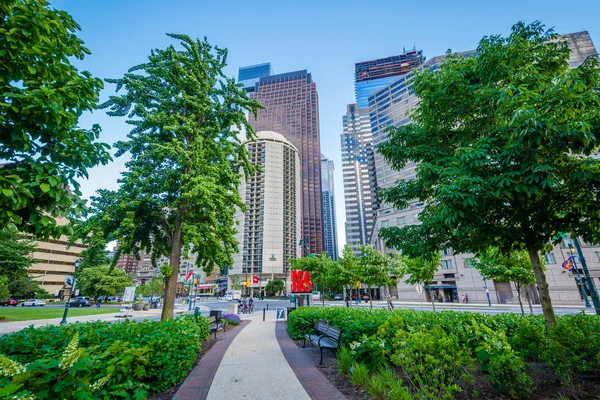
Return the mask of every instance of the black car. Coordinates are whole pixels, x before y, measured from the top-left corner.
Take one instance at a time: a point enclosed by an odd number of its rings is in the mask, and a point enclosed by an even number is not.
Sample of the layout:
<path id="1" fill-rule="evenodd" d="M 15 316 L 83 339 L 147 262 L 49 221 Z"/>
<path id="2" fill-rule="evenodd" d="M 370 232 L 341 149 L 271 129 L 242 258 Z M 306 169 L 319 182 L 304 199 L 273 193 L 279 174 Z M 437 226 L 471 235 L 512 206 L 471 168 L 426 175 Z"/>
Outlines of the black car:
<path id="1" fill-rule="evenodd" d="M 89 307 L 92 305 L 92 301 L 89 298 L 85 297 L 75 297 L 69 302 L 70 307 Z"/>

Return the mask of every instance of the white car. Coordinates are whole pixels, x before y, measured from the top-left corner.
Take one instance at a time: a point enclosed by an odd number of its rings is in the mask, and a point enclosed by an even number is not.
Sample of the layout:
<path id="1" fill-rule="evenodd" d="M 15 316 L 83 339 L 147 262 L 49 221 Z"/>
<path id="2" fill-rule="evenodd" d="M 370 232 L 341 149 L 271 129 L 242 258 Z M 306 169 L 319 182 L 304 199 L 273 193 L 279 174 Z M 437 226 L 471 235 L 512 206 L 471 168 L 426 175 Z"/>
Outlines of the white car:
<path id="1" fill-rule="evenodd" d="M 47 304 L 43 301 L 39 299 L 31 299 L 29 300 L 23 301 L 21 304 L 21 306 L 43 306 Z"/>

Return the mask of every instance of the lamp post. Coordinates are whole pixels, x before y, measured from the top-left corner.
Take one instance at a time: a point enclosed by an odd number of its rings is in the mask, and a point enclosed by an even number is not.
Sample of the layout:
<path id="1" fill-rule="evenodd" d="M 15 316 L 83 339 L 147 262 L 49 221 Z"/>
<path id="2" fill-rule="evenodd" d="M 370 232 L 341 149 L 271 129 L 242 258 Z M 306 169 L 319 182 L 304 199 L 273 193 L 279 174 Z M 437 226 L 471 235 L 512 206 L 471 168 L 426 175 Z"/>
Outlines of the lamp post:
<path id="1" fill-rule="evenodd" d="M 576 279 L 578 283 L 578 287 L 580 288 L 581 294 L 585 301 L 586 308 L 591 307 L 591 305 L 588 300 L 587 294 L 585 289 L 584 284 L 575 260 L 575 250 L 577 250 L 573 247 L 570 247 L 570 250 L 572 258 L 571 259 L 575 270 L 577 275 Z"/>
<path id="2" fill-rule="evenodd" d="M 486 296 L 488 301 L 488 306 L 492 307 L 489 291 L 489 289 L 488 289 L 486 280 L 484 280 L 484 287 L 486 292 Z"/>
<path id="3" fill-rule="evenodd" d="M 61 325 L 67 323 L 67 317 L 71 298 L 75 289 L 77 272 L 79 266 L 82 260 L 78 259 L 75 262 L 75 267 L 73 279 L 71 283 L 71 286 L 69 296 L 65 305 L 65 309 L 64 312 L 63 317 L 60 323 Z"/>

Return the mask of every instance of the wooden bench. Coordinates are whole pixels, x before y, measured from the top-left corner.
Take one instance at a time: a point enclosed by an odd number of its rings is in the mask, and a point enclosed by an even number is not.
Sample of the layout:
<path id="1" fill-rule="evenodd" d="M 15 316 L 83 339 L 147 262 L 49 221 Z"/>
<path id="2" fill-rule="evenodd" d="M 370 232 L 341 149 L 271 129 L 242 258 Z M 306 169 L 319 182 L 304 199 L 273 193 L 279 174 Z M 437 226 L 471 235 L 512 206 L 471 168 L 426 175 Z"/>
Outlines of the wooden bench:
<path id="1" fill-rule="evenodd" d="M 215 316 L 210 316 L 209 319 L 210 332 L 214 331 L 215 341 L 217 337 L 217 332 L 220 328 L 221 329 L 225 332 L 224 326 L 219 319 L 218 321 Z"/>
<path id="2" fill-rule="evenodd" d="M 306 339 L 307 339 L 318 347 L 319 347 L 321 354 L 320 364 L 322 364 L 323 356 L 323 349 L 328 348 L 333 350 L 338 349 L 341 332 L 341 330 L 330 325 L 324 320 L 319 320 L 316 324 L 313 333 L 306 334 L 304 337 L 303 347 L 306 347 Z"/>

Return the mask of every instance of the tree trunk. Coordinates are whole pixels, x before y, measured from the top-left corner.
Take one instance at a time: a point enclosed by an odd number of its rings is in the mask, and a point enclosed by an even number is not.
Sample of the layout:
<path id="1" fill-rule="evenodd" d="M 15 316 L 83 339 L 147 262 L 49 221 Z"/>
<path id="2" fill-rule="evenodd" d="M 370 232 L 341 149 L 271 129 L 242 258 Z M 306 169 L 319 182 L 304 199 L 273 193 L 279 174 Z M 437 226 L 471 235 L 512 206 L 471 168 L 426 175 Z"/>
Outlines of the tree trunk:
<path id="1" fill-rule="evenodd" d="M 182 246 L 182 229 L 181 218 L 178 216 L 175 223 L 172 236 L 170 261 L 172 269 L 171 275 L 168 276 L 166 280 L 163 307 L 161 317 L 161 321 L 165 321 L 173 318 L 174 312 L 174 305 L 176 294 L 177 281 L 179 274 L 179 270 Z"/>
<path id="2" fill-rule="evenodd" d="M 430 289 L 430 296 L 432 304 L 433 310 L 435 313 L 436 311 L 435 304 L 435 300 L 433 292 L 430 288 L 429 291 Z"/>
<path id="3" fill-rule="evenodd" d="M 522 316 L 526 316 L 525 315 L 524 309 L 521 297 L 522 287 L 521 283 L 515 282 L 516 287 L 518 295 L 519 303 L 522 315 Z"/>
<path id="4" fill-rule="evenodd" d="M 557 322 L 549 293 L 548 283 L 547 282 L 546 277 L 541 265 L 538 252 L 536 248 L 529 244 L 526 245 L 533 268 L 535 276 L 544 318 L 548 329 L 552 328 Z"/>
<path id="5" fill-rule="evenodd" d="M 385 286 L 384 289 L 385 294 L 388 308 L 390 311 L 394 309 L 394 307 L 392 301 L 390 292 L 389 287 Z"/>
<path id="6" fill-rule="evenodd" d="M 367 287 L 369 297 L 370 305 L 371 310 L 373 307 L 372 298 L 370 290 L 370 285 L 368 285 L 368 289 Z"/>
<path id="7" fill-rule="evenodd" d="M 353 300 L 352 298 L 353 294 L 353 290 L 351 285 L 349 290 L 350 292 L 350 297 L 349 302 L 351 308 Z"/>
<path id="8" fill-rule="evenodd" d="M 532 305 L 531 297 L 529 293 L 528 286 L 525 291 L 526 297 L 530 311 L 531 314 L 534 314 L 534 311 Z"/>

